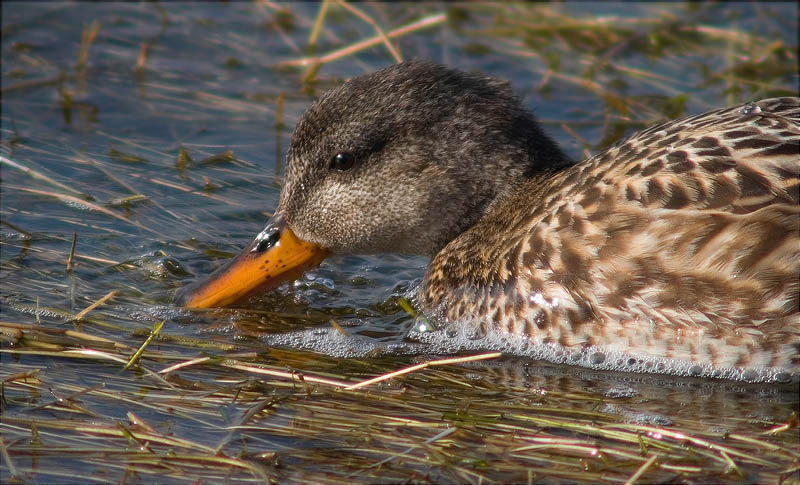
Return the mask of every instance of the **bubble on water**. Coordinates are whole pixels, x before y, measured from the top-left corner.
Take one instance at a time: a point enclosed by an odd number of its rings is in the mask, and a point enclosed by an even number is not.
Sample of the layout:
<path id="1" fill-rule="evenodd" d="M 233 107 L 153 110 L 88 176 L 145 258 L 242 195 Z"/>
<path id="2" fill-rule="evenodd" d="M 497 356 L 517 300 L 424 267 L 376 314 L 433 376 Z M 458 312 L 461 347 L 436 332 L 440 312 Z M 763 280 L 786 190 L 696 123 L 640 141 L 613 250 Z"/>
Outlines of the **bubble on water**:
<path id="1" fill-rule="evenodd" d="M 758 374 L 754 369 L 749 369 L 742 373 L 742 378 L 747 381 L 754 381 L 758 379 Z"/>
<path id="2" fill-rule="evenodd" d="M 664 415 L 656 413 L 630 410 L 618 406 L 614 404 L 606 403 L 601 410 L 602 411 L 608 414 L 615 414 L 621 416 L 627 423 L 642 425 L 669 426 L 673 424 L 673 421 L 668 417 Z"/>
<path id="3" fill-rule="evenodd" d="M 618 399 L 625 398 L 635 397 L 638 393 L 637 391 L 629 386 L 622 384 L 613 387 L 604 392 L 604 396 L 608 398 Z"/>
<path id="4" fill-rule="evenodd" d="M 501 351 L 506 354 L 536 360 L 542 360 L 558 364 L 564 363 L 599 370 L 607 370 L 634 373 L 655 373 L 679 376 L 710 377 L 751 382 L 790 382 L 800 379 L 800 375 L 791 373 L 787 369 L 773 368 L 758 368 L 746 369 L 730 367 L 715 367 L 708 363 L 663 358 L 631 352 L 624 352 L 616 348 L 589 346 L 579 350 L 572 348 L 568 349 L 550 341 L 512 334 L 494 329 L 491 325 L 479 325 L 475 322 L 447 323 L 447 332 L 432 332 L 425 334 L 409 333 L 419 343 L 437 349 L 437 353 L 461 353 L 469 351 Z"/>
<path id="5" fill-rule="evenodd" d="M 33 237 L 30 235 L 17 232 L 0 231 L 0 241 L 7 242 L 24 241 L 29 240 Z"/>
<path id="6" fill-rule="evenodd" d="M 476 325 L 468 338 L 471 340 L 481 340 L 485 338 L 487 334 L 485 326 L 481 325 Z"/>
<path id="7" fill-rule="evenodd" d="M 450 355 L 498 351 L 510 356 L 561 364 L 575 365 L 594 370 L 633 373 L 651 373 L 690 377 L 725 379 L 752 382 L 800 382 L 800 375 L 784 368 L 754 368 L 714 367 L 710 363 L 662 358 L 633 352 L 624 352 L 617 348 L 588 345 L 582 348 L 566 348 L 550 340 L 533 338 L 501 331 L 484 321 L 474 320 L 459 322 L 447 322 L 434 312 L 426 313 L 411 322 L 404 340 L 380 341 L 367 335 L 362 336 L 356 333 L 346 336 L 328 327 L 317 328 L 264 337 L 268 344 L 315 351 L 335 357 L 352 358 L 381 355 L 418 355 L 425 354 Z M 637 422 L 660 423 L 660 416 L 642 416 L 629 418 Z M 623 397 L 630 391 L 622 387 L 609 390 L 608 397 Z M 408 294 L 415 305 L 415 288 L 411 288 Z"/>
<path id="8" fill-rule="evenodd" d="M 424 333 L 433 332 L 437 330 L 435 323 L 428 318 L 424 316 L 419 316 L 415 318 L 413 330 L 417 332 Z"/>
<path id="9" fill-rule="evenodd" d="M 31 305 L 22 305 L 12 304 L 8 306 L 16 311 L 35 315 L 46 318 L 54 318 L 65 317 L 66 314 L 48 308 L 38 307 Z"/>
<path id="10" fill-rule="evenodd" d="M 320 284 L 329 289 L 335 289 L 334 281 L 328 278 L 321 277 L 317 277 L 315 281 L 315 282 Z"/>
<path id="11" fill-rule="evenodd" d="M 81 210 L 90 211 L 94 211 L 95 209 L 94 208 L 90 206 L 74 200 L 67 200 L 63 203 L 69 207 Z"/>
<path id="12" fill-rule="evenodd" d="M 776 382 L 787 383 L 791 382 L 792 378 L 792 376 L 789 372 L 781 371 L 776 374 L 775 378 Z"/>
<path id="13" fill-rule="evenodd" d="M 753 102 L 748 102 L 739 109 L 739 113 L 744 115 L 757 114 L 763 112 L 760 106 Z"/>
<path id="14" fill-rule="evenodd" d="M 367 338 L 343 335 L 333 328 L 317 328 L 317 329 L 269 335 L 263 338 L 269 346 L 282 346 L 296 349 L 309 350 L 340 358 L 358 358 L 372 355 L 379 347 L 378 342 Z"/>

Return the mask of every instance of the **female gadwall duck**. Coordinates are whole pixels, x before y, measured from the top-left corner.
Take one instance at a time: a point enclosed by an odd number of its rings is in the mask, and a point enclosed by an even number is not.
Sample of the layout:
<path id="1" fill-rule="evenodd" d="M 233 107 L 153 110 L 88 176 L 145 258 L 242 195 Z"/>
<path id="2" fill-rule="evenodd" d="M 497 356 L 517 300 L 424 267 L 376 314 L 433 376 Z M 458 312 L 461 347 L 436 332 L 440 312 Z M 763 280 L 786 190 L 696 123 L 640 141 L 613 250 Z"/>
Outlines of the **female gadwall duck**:
<path id="1" fill-rule="evenodd" d="M 594 360 L 612 350 L 689 363 L 699 375 L 702 369 L 778 369 L 796 375 L 800 366 L 800 315 L 798 305 L 800 262 L 800 154 L 800 98 L 768 99 L 667 122 L 638 133 L 580 163 L 573 164 L 541 128 L 506 82 L 480 77 L 422 61 L 410 61 L 359 77 L 324 94 L 308 109 L 295 128 L 287 156 L 285 181 L 274 217 L 242 253 L 206 280 L 183 288 L 175 302 L 194 308 L 230 305 L 253 292 L 297 276 L 329 255 L 392 252 L 427 255 L 433 258 L 419 290 L 419 306 L 446 322 L 469 322 L 577 352 L 594 349 Z"/>

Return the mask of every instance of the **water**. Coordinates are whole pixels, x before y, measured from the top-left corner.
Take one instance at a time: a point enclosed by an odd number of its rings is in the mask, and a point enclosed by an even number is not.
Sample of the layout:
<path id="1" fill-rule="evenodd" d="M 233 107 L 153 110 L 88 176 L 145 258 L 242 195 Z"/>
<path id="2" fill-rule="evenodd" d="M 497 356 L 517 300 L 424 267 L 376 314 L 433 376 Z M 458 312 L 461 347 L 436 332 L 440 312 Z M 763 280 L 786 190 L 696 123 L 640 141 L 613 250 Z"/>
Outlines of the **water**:
<path id="1" fill-rule="evenodd" d="M 373 359 L 372 375 L 440 354 L 503 350 L 512 358 L 451 369 L 453 381 L 465 378 L 509 386 L 501 400 L 529 399 L 540 388 L 610 400 L 599 411 L 631 422 L 677 427 L 690 417 L 703 422 L 703 431 L 762 432 L 768 420 L 783 421 L 799 407 L 795 386 L 771 386 L 684 377 L 713 375 L 713 370 L 676 364 L 673 376 L 640 374 L 659 362 L 594 349 L 578 354 L 501 335 L 470 335 L 468 325 L 424 330 L 397 302 L 412 295 L 427 265 L 426 258 L 397 255 L 334 257 L 296 282 L 251 299 L 241 310 L 190 312 L 170 306 L 173 293 L 186 282 L 213 271 L 259 233 L 278 200 L 284 155 L 292 126 L 315 96 L 340 81 L 394 62 L 381 45 L 321 67 L 317 83 L 301 85 L 302 71 L 280 68 L 280 63 L 302 58 L 318 5 L 292 2 L 290 17 L 259 3 L 194 4 L 56 3 L 2 2 L 2 156 L 0 194 L 0 320 L 43 325 L 56 330 L 76 328 L 72 316 L 112 290 L 118 291 L 85 329 L 136 348 L 156 321 L 166 320 L 164 334 L 251 350 L 282 349 L 288 362 L 308 373 L 354 365 L 348 359 Z M 403 56 L 428 58 L 510 80 L 552 134 L 574 159 L 677 110 L 689 114 L 732 103 L 795 91 L 798 79 L 796 66 L 761 53 L 766 64 L 734 64 L 748 52 L 744 34 L 796 46 L 797 8 L 791 3 L 704 6 L 695 12 L 680 4 L 616 4 L 606 2 L 545 7 L 534 16 L 474 8 L 462 17 L 461 5 L 382 5 L 374 12 L 379 23 L 393 28 L 450 8 L 451 22 L 397 39 Z M 3 376 L 28 366 L 53 386 L 126 386 L 133 381 L 117 368 L 47 356 L 22 357 L 3 352 Z M 375 34 L 368 22 L 338 12 L 326 26 L 316 52 L 325 53 Z M 508 26 L 568 13 L 581 17 L 591 10 L 600 25 L 615 25 L 608 35 L 589 29 L 550 31 Z M 228 432 L 186 418 L 154 412 L 150 419 L 169 423 L 175 433 L 215 445 Z M 125 417 L 118 405 L 85 394 L 82 402 L 110 423 Z M 475 397 L 456 385 L 429 399 L 436 410 Z M 30 406 L 4 407 L 4 419 L 26 415 L 42 398 L 32 397 Z M 81 68 L 82 40 L 95 20 L 98 28 Z M 95 465 L 80 460 L 64 462 L 65 469 L 87 472 Z M 729 374 L 721 376 L 760 382 L 778 376 Z M 74 269 L 66 270 L 74 232 L 77 236 Z M 186 355 L 196 349 L 163 342 L 163 348 Z M 663 23 L 664 38 L 648 35 L 655 19 Z M 330 437 L 332 447 L 350 442 L 345 435 Z M 708 35 L 687 48 L 678 41 Z M 346 336 L 331 327 L 332 318 L 343 328 Z M 303 442 L 300 437 L 281 437 L 287 443 Z M 286 404 L 300 416 L 302 404 Z M 142 194 L 125 205 L 118 200 Z M 494 24 L 505 14 L 509 24 Z M 137 69 L 143 48 L 148 55 Z"/>

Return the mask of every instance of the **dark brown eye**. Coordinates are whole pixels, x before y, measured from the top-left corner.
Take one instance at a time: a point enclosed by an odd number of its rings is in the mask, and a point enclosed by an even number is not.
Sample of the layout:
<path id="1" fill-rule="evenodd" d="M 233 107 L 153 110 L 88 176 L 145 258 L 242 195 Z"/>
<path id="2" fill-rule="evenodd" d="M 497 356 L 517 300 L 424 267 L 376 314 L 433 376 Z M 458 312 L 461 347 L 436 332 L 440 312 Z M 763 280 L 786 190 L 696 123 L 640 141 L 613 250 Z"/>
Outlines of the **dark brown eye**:
<path id="1" fill-rule="evenodd" d="M 330 162 L 329 168 L 333 170 L 344 171 L 348 170 L 354 166 L 355 162 L 355 157 L 350 153 L 344 152 L 340 152 L 333 157 Z"/>

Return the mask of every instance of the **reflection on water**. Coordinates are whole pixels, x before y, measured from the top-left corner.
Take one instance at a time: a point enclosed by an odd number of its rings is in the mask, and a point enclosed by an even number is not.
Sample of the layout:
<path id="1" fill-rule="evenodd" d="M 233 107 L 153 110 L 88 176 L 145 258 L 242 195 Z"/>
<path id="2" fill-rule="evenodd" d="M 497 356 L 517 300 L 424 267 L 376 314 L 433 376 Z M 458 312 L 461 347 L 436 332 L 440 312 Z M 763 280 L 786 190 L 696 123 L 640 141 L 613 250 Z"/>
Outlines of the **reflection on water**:
<path id="1" fill-rule="evenodd" d="M 562 392 L 581 392 L 605 396 L 606 402 L 602 411 L 620 415 L 626 422 L 664 426 L 672 424 L 673 420 L 686 419 L 701 421 L 708 420 L 714 422 L 714 426 L 721 428 L 738 426 L 736 422 L 745 419 L 770 421 L 785 413 L 787 408 L 797 410 L 800 400 L 793 385 L 769 386 L 690 378 L 682 378 L 614 372 L 597 372 L 578 368 L 514 360 L 505 362 L 481 364 L 480 378 L 506 383 L 510 386 L 525 388 L 540 388 Z"/>

